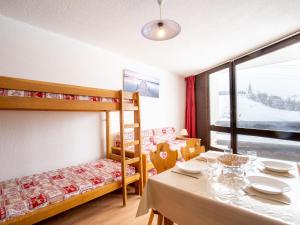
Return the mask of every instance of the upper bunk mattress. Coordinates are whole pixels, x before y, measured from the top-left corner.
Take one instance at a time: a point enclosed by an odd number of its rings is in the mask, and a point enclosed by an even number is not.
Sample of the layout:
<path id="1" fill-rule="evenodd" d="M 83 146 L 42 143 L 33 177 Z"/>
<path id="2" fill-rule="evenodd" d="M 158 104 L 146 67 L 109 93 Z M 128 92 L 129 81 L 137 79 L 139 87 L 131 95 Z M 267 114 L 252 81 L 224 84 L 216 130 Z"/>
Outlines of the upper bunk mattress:
<path id="1" fill-rule="evenodd" d="M 110 183 L 115 182 L 121 179 L 121 163 L 119 162 L 108 159 L 102 159 L 88 163 L 47 172 L 0 182 L 0 223 L 10 218 L 28 213 L 39 208 L 58 202 L 71 197 Z M 135 168 L 132 166 L 127 166 L 126 171 L 127 176 L 131 176 L 135 174 Z"/>
<path id="2" fill-rule="evenodd" d="M 50 99 L 71 100 L 80 100 L 87 101 L 100 102 L 104 102 L 119 103 L 119 99 L 117 98 L 100 97 L 96 96 L 91 96 L 75 95 L 58 93 L 40 92 L 32 91 L 16 90 L 6 89 L 0 88 L 0 96 L 15 97 L 24 97 L 35 98 Z M 126 102 L 131 103 L 134 101 L 131 99 L 126 99 Z"/>

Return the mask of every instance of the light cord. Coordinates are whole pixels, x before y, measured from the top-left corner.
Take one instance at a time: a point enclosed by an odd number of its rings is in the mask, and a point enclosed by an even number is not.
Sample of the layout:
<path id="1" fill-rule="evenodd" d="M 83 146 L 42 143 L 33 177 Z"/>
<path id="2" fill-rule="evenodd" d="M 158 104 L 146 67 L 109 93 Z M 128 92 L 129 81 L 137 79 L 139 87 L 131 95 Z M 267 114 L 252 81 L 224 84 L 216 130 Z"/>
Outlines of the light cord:
<path id="1" fill-rule="evenodd" d="M 162 19 L 161 16 L 161 4 L 160 7 L 160 21 Z"/>
<path id="2" fill-rule="evenodd" d="M 162 6 L 163 0 L 158 0 L 158 2 L 160 10 L 160 20 L 162 20 Z"/>

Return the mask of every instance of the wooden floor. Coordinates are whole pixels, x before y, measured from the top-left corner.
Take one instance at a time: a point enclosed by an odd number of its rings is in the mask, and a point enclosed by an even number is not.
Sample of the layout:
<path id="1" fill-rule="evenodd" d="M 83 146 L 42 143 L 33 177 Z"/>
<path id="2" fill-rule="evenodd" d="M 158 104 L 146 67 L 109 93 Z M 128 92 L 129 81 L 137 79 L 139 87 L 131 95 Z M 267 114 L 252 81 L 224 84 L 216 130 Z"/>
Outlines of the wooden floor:
<path id="1" fill-rule="evenodd" d="M 58 215 L 37 224 L 39 225 L 95 225 L 99 224 L 104 225 L 147 225 L 148 219 L 148 215 L 136 218 L 135 216 L 138 206 L 140 200 L 140 196 L 132 194 L 128 194 L 128 205 L 125 207 L 122 206 L 122 199 L 121 192 L 117 191 L 110 194 L 106 195 L 80 206 L 74 208 Z M 153 221 L 153 224 L 156 224 L 156 221 Z"/>

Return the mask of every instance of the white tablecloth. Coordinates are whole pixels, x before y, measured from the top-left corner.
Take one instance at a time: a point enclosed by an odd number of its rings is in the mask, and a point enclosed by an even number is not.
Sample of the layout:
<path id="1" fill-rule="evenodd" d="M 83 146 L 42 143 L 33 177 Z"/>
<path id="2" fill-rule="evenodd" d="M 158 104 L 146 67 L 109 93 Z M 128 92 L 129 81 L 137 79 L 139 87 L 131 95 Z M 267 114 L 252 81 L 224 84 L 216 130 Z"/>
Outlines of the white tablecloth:
<path id="1" fill-rule="evenodd" d="M 236 199 L 227 201 L 226 199 L 221 198 L 215 185 L 219 182 L 208 181 L 207 177 L 204 173 L 199 179 L 196 179 L 171 172 L 170 170 L 152 177 L 148 181 L 145 189 L 137 212 L 137 217 L 147 213 L 149 209 L 154 208 L 179 225 L 243 225 L 264 225 L 295 224 L 300 225 L 300 183 L 299 176 L 297 169 L 294 171 L 297 177 L 291 178 L 286 177 L 284 178 L 272 177 L 281 180 L 289 184 L 293 190 L 285 194 L 291 199 L 291 204 L 287 205 L 280 203 L 274 202 L 245 195 L 241 195 Z M 258 174 L 260 175 L 269 176 L 264 174 Z M 259 173 L 258 171 L 253 173 Z"/>

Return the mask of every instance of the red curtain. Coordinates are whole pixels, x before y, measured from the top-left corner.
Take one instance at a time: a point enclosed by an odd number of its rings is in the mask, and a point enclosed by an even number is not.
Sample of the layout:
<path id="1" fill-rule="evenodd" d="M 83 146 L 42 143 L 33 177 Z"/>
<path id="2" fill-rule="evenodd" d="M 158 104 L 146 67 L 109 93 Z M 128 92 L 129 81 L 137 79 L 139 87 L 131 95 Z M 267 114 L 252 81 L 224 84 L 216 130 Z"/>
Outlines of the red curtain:
<path id="1" fill-rule="evenodd" d="M 195 76 L 185 77 L 186 85 L 186 101 L 185 120 L 185 127 L 187 130 L 189 137 L 196 137 L 196 112 L 195 107 L 196 109 L 195 96 L 195 82 L 196 78 Z"/>

